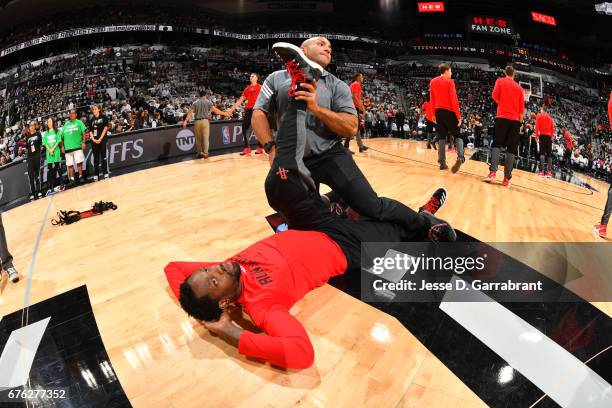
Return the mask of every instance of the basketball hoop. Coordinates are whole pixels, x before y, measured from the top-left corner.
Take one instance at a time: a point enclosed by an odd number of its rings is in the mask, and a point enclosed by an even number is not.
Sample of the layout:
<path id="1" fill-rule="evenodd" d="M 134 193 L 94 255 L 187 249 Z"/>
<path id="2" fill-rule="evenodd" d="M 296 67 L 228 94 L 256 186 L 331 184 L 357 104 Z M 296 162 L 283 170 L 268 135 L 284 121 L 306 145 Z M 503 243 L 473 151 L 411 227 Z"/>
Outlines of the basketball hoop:
<path id="1" fill-rule="evenodd" d="M 530 97 L 532 93 L 530 89 L 523 88 L 524 96 L 525 103 L 528 103 L 530 99 Z"/>

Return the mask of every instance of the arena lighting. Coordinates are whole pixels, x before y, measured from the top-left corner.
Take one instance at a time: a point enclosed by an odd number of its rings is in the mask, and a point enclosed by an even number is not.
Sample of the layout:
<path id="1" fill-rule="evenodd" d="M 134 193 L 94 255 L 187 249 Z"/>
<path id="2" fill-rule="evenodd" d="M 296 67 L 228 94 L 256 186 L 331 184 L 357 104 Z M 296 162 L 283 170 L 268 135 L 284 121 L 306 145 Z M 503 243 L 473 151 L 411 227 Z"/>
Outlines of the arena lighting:
<path id="1" fill-rule="evenodd" d="M 596 12 L 601 14 L 612 15 L 612 3 L 606 3 L 595 4 L 595 8 Z"/>
<path id="2" fill-rule="evenodd" d="M 443 12 L 445 11 L 444 4 L 444 2 L 417 2 L 418 10 L 419 13 L 424 13 Z"/>
<path id="3" fill-rule="evenodd" d="M 381 10 L 386 13 L 393 12 L 397 11 L 399 7 L 399 0 L 379 0 Z"/>

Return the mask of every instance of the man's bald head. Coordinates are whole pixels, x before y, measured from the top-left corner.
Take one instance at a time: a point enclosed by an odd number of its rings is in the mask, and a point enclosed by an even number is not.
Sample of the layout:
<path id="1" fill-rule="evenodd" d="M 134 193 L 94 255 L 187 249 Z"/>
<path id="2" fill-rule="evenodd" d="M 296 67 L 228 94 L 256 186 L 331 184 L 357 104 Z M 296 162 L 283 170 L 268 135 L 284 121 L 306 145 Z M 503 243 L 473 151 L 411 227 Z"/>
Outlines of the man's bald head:
<path id="1" fill-rule="evenodd" d="M 302 41 L 301 48 L 306 56 L 313 61 L 316 62 L 323 67 L 326 67 L 331 61 L 331 50 L 332 52 L 331 44 L 327 38 L 323 37 L 313 37 Z"/>
<path id="2" fill-rule="evenodd" d="M 322 37 L 312 37 L 303 41 L 300 46 L 302 48 L 306 47 L 310 44 L 317 40 L 322 40 L 330 42 L 326 39 L 328 38 Z"/>

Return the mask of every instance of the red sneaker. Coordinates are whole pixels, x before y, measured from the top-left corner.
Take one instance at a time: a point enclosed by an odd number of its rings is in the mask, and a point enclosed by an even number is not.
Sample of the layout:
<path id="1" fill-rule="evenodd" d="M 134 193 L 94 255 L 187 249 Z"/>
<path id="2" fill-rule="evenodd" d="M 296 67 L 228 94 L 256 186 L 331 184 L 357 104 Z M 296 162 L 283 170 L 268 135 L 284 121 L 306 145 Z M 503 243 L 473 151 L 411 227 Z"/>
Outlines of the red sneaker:
<path id="1" fill-rule="evenodd" d="M 496 180 L 496 172 L 490 172 L 489 175 L 483 180 L 486 182 L 492 183 L 493 182 Z"/>
<path id="2" fill-rule="evenodd" d="M 503 184 L 504 187 L 509 187 L 510 181 L 510 180 L 504 177 Z"/>
<path id="3" fill-rule="evenodd" d="M 552 171 L 548 171 L 546 174 L 546 178 L 552 178 L 553 174 L 552 175 Z"/>
<path id="4" fill-rule="evenodd" d="M 432 195 L 428 201 L 423 206 L 419 208 L 419 212 L 426 211 L 433 215 L 441 208 L 445 201 L 447 196 L 447 191 L 443 188 L 438 188 Z"/>
<path id="5" fill-rule="evenodd" d="M 603 238 L 606 238 L 607 236 L 607 224 L 598 224 L 593 227 L 593 232 L 599 236 Z"/>
<path id="6" fill-rule="evenodd" d="M 291 84 L 288 91 L 289 96 L 293 97 L 301 83 L 316 81 L 321 77 L 324 71 L 322 67 L 317 63 L 307 58 L 303 52 L 298 46 L 289 43 L 281 42 L 273 44 L 272 49 L 282 60 L 291 78 Z"/>
<path id="7" fill-rule="evenodd" d="M 255 152 L 256 155 L 261 154 L 264 152 L 262 147 L 258 147 Z"/>
<path id="8" fill-rule="evenodd" d="M 244 148 L 243 151 L 239 154 L 242 155 L 247 155 L 251 153 L 251 149 L 247 147 L 248 148 Z"/>
<path id="9" fill-rule="evenodd" d="M 540 177 L 545 177 L 545 173 L 543 171 L 539 171 L 537 175 Z"/>

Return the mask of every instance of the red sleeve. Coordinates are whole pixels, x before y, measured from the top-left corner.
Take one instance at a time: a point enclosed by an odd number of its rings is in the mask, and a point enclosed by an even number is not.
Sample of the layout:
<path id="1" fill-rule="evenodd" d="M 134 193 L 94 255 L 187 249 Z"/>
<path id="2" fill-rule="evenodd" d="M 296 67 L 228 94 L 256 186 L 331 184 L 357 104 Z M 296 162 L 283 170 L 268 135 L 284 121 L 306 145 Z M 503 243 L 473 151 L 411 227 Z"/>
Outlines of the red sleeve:
<path id="1" fill-rule="evenodd" d="M 450 88 L 451 92 L 450 99 L 452 101 L 453 109 L 459 121 L 461 120 L 461 115 L 459 107 L 459 103 L 456 88 L 454 80 L 450 80 Z"/>
<path id="2" fill-rule="evenodd" d="M 356 82 L 352 82 L 349 87 L 352 94 L 355 95 L 357 92 L 358 94 L 357 84 Z"/>
<path id="3" fill-rule="evenodd" d="M 519 84 L 519 91 L 520 89 L 519 95 L 520 93 L 519 99 L 519 103 L 520 103 L 519 107 L 520 111 L 519 121 L 521 121 L 522 122 L 524 118 L 525 102 L 525 97 L 524 92 L 520 86 Z"/>
<path id="4" fill-rule="evenodd" d="M 555 131 L 555 125 L 553 120 L 552 117 L 549 117 L 551 130 L 551 137 L 555 138 L 554 137 Z"/>
<path id="5" fill-rule="evenodd" d="M 256 325 L 264 331 L 267 335 L 259 334 L 244 330 L 239 339 L 238 349 L 241 354 L 260 359 L 281 367 L 301 369 L 310 367 L 314 361 L 314 350 L 306 331 L 298 320 L 290 314 L 288 310 L 279 305 L 273 307 L 251 315 Z"/>
<path id="6" fill-rule="evenodd" d="M 611 128 L 612 128 L 612 92 L 611 92 L 609 101 L 608 106 L 609 123 Z"/>
<path id="7" fill-rule="evenodd" d="M 435 115 L 435 109 L 436 105 L 435 98 L 435 86 L 433 86 L 433 81 L 434 80 L 430 81 L 430 99 L 429 101 L 431 108 L 434 112 Z"/>
<path id="8" fill-rule="evenodd" d="M 197 270 L 201 268 L 205 268 L 211 265 L 218 264 L 214 262 L 170 262 L 164 269 L 166 277 L 171 288 L 177 299 L 179 298 L 180 286 L 184 281 L 188 277 Z"/>
<path id="9" fill-rule="evenodd" d="M 248 99 L 247 93 L 248 87 L 247 87 L 243 90 L 243 94 L 242 92 L 241 97 L 247 98 Z"/>
<path id="10" fill-rule="evenodd" d="M 492 97 L 494 101 L 498 104 L 499 104 L 499 91 L 500 93 L 499 86 L 499 80 L 500 79 L 496 80 L 492 94 Z"/>

